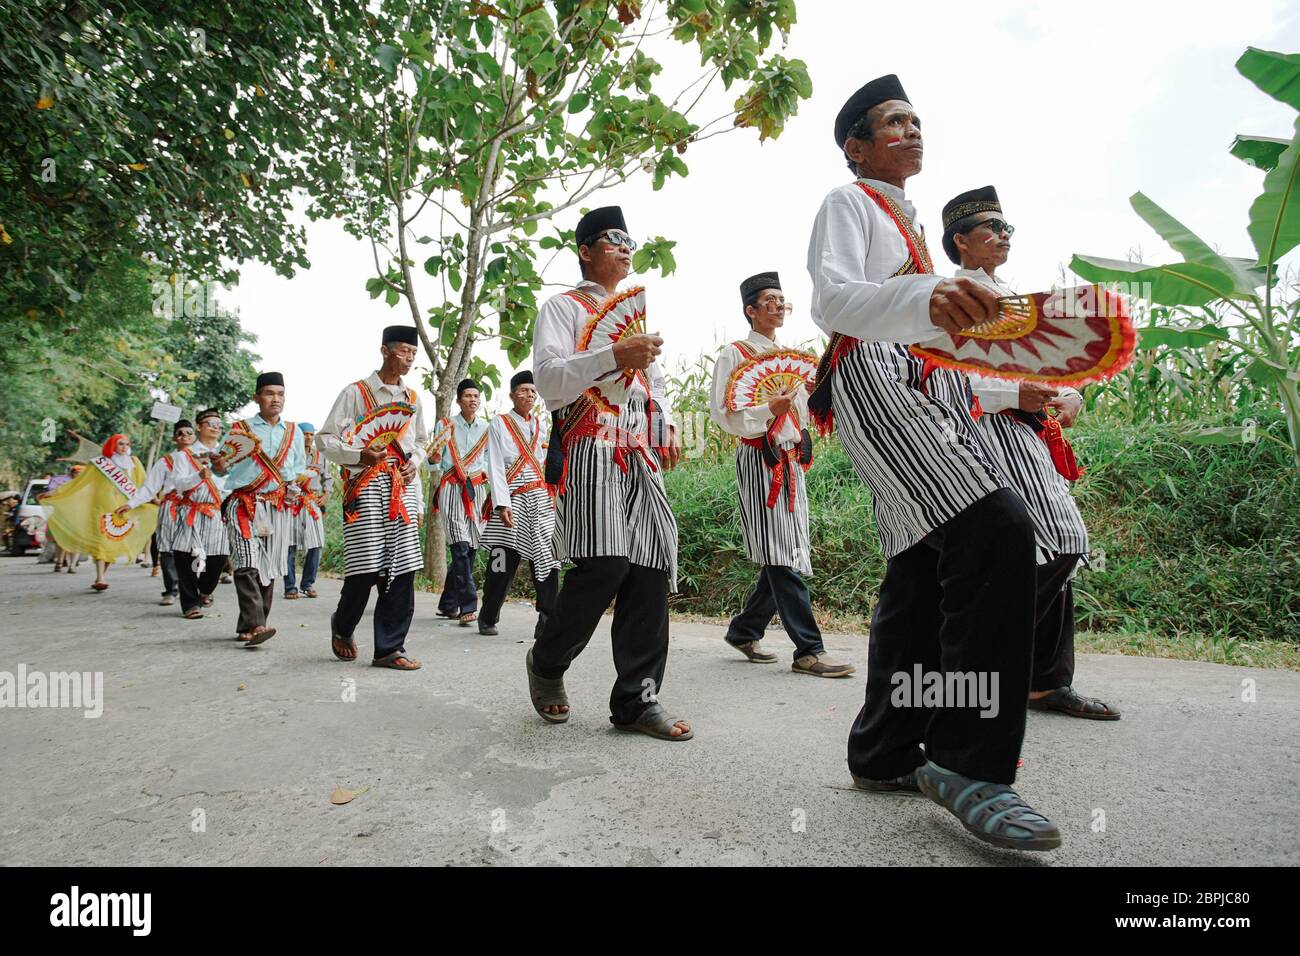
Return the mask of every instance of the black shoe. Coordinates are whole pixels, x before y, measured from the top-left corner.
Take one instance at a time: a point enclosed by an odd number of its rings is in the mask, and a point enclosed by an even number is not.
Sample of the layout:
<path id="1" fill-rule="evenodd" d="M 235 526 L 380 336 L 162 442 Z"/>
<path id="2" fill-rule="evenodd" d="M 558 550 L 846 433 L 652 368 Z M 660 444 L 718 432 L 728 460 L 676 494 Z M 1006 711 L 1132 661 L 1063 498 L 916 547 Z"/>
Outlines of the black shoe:
<path id="1" fill-rule="evenodd" d="M 480 623 L 478 630 L 481 635 L 490 636 L 496 636 L 499 632 L 496 626 L 492 625 L 487 625 Z"/>

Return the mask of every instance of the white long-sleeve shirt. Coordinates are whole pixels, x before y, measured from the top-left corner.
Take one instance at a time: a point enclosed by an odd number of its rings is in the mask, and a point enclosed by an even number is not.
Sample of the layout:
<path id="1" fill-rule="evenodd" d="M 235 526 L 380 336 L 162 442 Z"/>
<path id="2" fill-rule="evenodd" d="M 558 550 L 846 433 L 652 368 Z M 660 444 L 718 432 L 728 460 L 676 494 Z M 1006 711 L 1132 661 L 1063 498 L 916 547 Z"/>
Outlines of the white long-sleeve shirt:
<path id="1" fill-rule="evenodd" d="M 492 418 L 488 428 L 487 462 L 493 507 L 510 506 L 511 496 L 507 475 L 520 455 L 518 446 L 505 423 L 506 416 L 510 418 L 531 450 L 539 466 L 544 469 L 548 426 L 541 416 L 534 414 L 525 419 L 512 408 Z M 542 478 L 543 475 L 532 476 L 526 465 L 531 480 Z"/>
<path id="2" fill-rule="evenodd" d="M 316 434 L 315 443 L 327 459 L 341 466 L 346 475 L 360 473 L 360 449 L 345 442 L 341 435 L 355 424 L 357 418 L 365 413 L 365 406 L 360 390 L 352 382 L 339 393 L 328 416 Z M 412 422 L 404 431 L 398 445 L 418 470 L 425 458 L 428 439 L 419 394 L 415 392 L 415 410 Z M 400 382 L 394 385 L 383 384 L 376 370 L 365 380 L 380 404 L 409 401 L 408 388 Z"/>
<path id="3" fill-rule="evenodd" d="M 559 410 L 573 402 L 589 387 L 618 370 L 613 353 L 613 345 L 607 345 L 585 352 L 577 351 L 577 343 L 590 316 L 586 309 L 571 297 L 562 293 L 547 300 L 539 310 L 534 332 L 533 369 L 535 386 L 549 409 Z M 652 363 L 645 371 L 651 397 L 655 400 L 666 425 L 673 424 L 666 397 L 665 380 L 658 363 Z M 593 281 L 584 281 L 576 287 L 602 301 L 613 294 Z M 638 382 L 632 389 L 641 389 Z"/>
<path id="4" fill-rule="evenodd" d="M 174 451 L 168 455 L 160 456 L 147 473 L 145 482 L 137 488 L 136 494 L 128 498 L 127 505 L 131 508 L 137 508 L 154 500 L 157 495 L 170 493 L 174 488 L 173 479 L 173 465 L 169 458 L 173 459 L 179 456 L 178 452 Z M 124 470 L 128 476 L 132 471 L 129 464 Z"/>
<path id="5" fill-rule="evenodd" d="M 734 345 L 729 343 L 723 349 L 715 363 L 711 390 L 710 411 L 712 420 L 724 431 L 742 438 L 758 438 L 765 434 L 772 422 L 773 416 L 766 405 L 735 411 L 728 410 L 725 401 L 727 385 L 733 372 L 744 359 Z M 797 425 L 788 418 L 777 436 L 778 444 L 785 446 L 797 443 L 800 438 L 800 428 L 809 421 L 806 390 L 801 389 L 794 397 L 792 407 L 798 417 Z M 745 340 L 759 353 L 778 347 L 776 342 L 751 328 Z"/>
<path id="6" fill-rule="evenodd" d="M 979 400 L 982 411 L 990 414 L 1019 407 L 1020 381 L 971 374 L 970 379 L 973 393 Z M 989 287 L 1002 296 L 1014 295 L 1013 290 L 995 276 L 982 269 L 973 270 L 961 268 L 956 271 L 956 276 L 970 278 Z M 1070 395 L 1081 398 L 1079 391 L 1067 386 L 1058 387 L 1058 393 L 1063 396 Z"/>
<path id="7" fill-rule="evenodd" d="M 934 288 L 944 278 L 936 275 L 904 275 L 871 282 L 866 276 L 892 275 L 908 258 L 907 246 L 890 216 L 852 182 L 830 191 L 818 212 L 809 245 L 807 267 L 813 283 L 812 318 L 825 333 L 838 332 L 865 340 L 910 344 L 934 338 L 941 331 L 930 321 L 929 304 Z M 916 209 L 900 189 L 887 183 L 867 179 L 862 182 L 895 201 L 914 223 Z"/>
<path id="8" fill-rule="evenodd" d="M 172 481 L 176 490 L 183 494 L 200 484 L 202 480 L 198 471 L 191 466 L 187 457 L 179 453 L 174 453 L 173 460 Z M 191 447 L 191 453 L 196 456 L 206 453 L 215 455 L 220 446 L 220 442 L 210 448 L 197 441 Z M 216 474 L 209 469 L 209 476 L 219 493 L 224 493 L 225 477 Z"/>

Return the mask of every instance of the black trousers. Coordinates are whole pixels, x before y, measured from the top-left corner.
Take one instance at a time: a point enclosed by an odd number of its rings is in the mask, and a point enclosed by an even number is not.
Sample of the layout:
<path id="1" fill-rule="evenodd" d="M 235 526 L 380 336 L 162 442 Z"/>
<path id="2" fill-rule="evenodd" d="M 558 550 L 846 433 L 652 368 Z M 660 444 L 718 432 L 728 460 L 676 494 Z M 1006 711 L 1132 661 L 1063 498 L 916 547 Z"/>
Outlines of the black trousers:
<path id="1" fill-rule="evenodd" d="M 182 613 L 201 606 L 200 596 L 213 594 L 219 583 L 221 574 L 224 570 L 226 557 L 222 555 L 207 557 L 203 574 L 196 574 L 193 570 L 193 554 L 174 550 L 171 555 L 176 570 Z"/>
<path id="2" fill-rule="evenodd" d="M 1065 554 L 1038 568 L 1037 621 L 1034 644 L 1033 667 L 1030 689 L 1034 691 L 1046 691 L 1072 685 L 1075 667 L 1074 646 L 1074 605 L 1070 576 L 1082 556 L 1078 554 Z"/>
<path id="3" fill-rule="evenodd" d="M 489 550 L 488 568 L 485 579 L 482 609 L 479 615 L 480 626 L 494 626 L 498 623 L 501 610 L 522 560 L 522 554 L 511 547 L 495 546 Z M 538 613 L 534 636 L 535 641 L 540 637 L 550 616 L 554 610 L 560 586 L 560 569 L 554 569 L 543 582 L 535 582 L 535 607 Z"/>
<path id="4" fill-rule="evenodd" d="M 164 552 L 159 550 L 155 533 L 150 539 L 150 553 L 154 566 L 161 566 L 164 589 L 161 596 L 176 595 L 178 591 L 178 580 L 176 567 L 172 556 L 173 552 Z"/>
<path id="5" fill-rule="evenodd" d="M 405 655 L 404 642 L 409 630 L 414 610 L 414 570 L 387 580 L 377 572 L 350 575 L 345 577 L 339 601 L 333 620 L 334 633 L 341 638 L 350 639 L 366 609 L 372 588 L 378 589 L 373 619 L 374 643 L 374 660 L 382 660 Z"/>
<path id="6" fill-rule="evenodd" d="M 632 723 L 655 699 L 662 687 L 668 651 L 668 581 L 666 571 L 633 564 L 623 557 L 577 558 L 575 566 L 566 572 L 552 613 L 533 647 L 533 666 L 537 675 L 551 680 L 560 677 L 587 645 L 610 601 L 615 602 L 612 630 L 612 651 L 617 675 L 610 699 L 611 719 L 617 723 Z"/>
<path id="7" fill-rule="evenodd" d="M 238 598 L 239 610 L 237 628 L 240 633 L 249 633 L 258 627 L 266 625 L 271 609 L 275 583 L 261 586 L 256 568 L 242 568 L 234 571 L 233 578 Z"/>
<path id="8" fill-rule="evenodd" d="M 791 567 L 767 565 L 760 569 L 756 584 L 740 613 L 731 619 L 726 638 L 729 643 L 739 644 L 762 639 L 774 613 L 779 613 L 785 630 L 795 644 L 794 659 L 824 651 L 821 633 L 814 616 L 807 587 L 800 573 Z"/>
<path id="9" fill-rule="evenodd" d="M 475 551 L 468 541 L 450 543 L 451 560 L 448 565 L 443 588 L 438 607 L 440 612 L 455 616 L 476 611 L 478 607 L 478 597 L 473 574 Z"/>
<path id="10" fill-rule="evenodd" d="M 928 760 L 970 778 L 1012 784 L 1025 728 L 1035 622 L 1035 533 L 1025 505 L 1013 491 L 1002 489 L 983 497 L 889 562 L 871 624 L 865 702 L 848 737 L 848 763 L 852 773 L 877 780 L 901 776 Z M 918 706 L 911 692 L 919 670 L 921 674 L 960 672 L 997 689 L 987 710 L 969 700 L 959 708 L 950 697 L 938 706 Z"/>

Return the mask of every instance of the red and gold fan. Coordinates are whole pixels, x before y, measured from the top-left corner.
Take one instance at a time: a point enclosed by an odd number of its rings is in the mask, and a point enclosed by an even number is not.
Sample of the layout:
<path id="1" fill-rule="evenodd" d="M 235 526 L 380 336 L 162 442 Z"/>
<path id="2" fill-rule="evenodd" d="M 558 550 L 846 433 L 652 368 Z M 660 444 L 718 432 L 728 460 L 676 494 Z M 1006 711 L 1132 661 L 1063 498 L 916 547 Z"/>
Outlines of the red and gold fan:
<path id="1" fill-rule="evenodd" d="M 911 346 L 911 352 L 940 366 L 992 377 L 1064 385 L 1077 385 L 1111 378 L 1132 361 L 1137 341 L 1124 297 L 1094 284 L 1001 299 L 1000 317 L 959 334 L 944 333 L 929 341 Z"/>
<path id="2" fill-rule="evenodd" d="M 577 351 L 588 351 L 614 344 L 628 337 L 646 333 L 645 287 L 635 287 L 612 297 L 603 303 L 599 311 L 588 320 L 577 344 Z M 595 387 L 604 399 L 614 406 L 626 403 L 628 393 L 633 383 L 639 379 L 648 394 L 649 386 L 644 371 L 624 368 L 616 374 L 597 382 Z"/>
<path id="3" fill-rule="evenodd" d="M 415 413 L 414 405 L 406 403 L 392 403 L 381 405 L 358 417 L 354 425 L 342 436 L 354 448 L 396 449 L 395 444 L 402 435 Z"/>
<path id="4" fill-rule="evenodd" d="M 218 455 L 224 462 L 227 467 L 254 455 L 261 447 L 259 439 L 250 432 L 236 430 L 230 432 L 218 451 Z"/>
<path id="5" fill-rule="evenodd" d="M 729 412 L 767 405 L 774 397 L 814 384 L 818 362 L 816 356 L 802 350 L 787 348 L 776 348 L 761 353 L 740 363 L 733 371 L 728 379 L 724 401 Z M 785 415 L 772 423 L 770 433 L 774 435 L 779 431 Z"/>

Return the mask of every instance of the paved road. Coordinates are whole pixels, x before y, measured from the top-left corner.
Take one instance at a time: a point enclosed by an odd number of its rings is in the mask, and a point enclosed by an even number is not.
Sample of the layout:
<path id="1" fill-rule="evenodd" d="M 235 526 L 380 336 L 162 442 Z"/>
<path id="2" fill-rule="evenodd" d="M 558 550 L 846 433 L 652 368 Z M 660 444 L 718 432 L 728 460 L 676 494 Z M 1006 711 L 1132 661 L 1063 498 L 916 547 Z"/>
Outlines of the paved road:
<path id="1" fill-rule="evenodd" d="M 1126 718 L 1115 725 L 1031 713 L 1019 789 L 1062 826 L 1065 845 L 1054 854 L 1025 855 L 985 848 L 925 798 L 865 794 L 851 789 L 844 763 L 845 735 L 862 697 L 862 677 L 831 682 L 790 674 L 785 663 L 755 667 L 722 646 L 721 628 L 676 623 L 663 702 L 696 725 L 697 739 L 674 745 L 610 730 L 605 709 L 612 672 L 607 624 L 569 674 L 576 715 L 566 726 L 546 726 L 530 711 L 522 665 L 532 615 L 524 604 L 508 608 L 500 636 L 489 638 L 434 618 L 435 596 L 420 594 L 409 648 L 426 666 L 412 675 L 334 661 L 328 650 L 328 618 L 339 582 L 323 581 L 321 600 L 277 601 L 272 617 L 280 633 L 261 649 L 246 649 L 234 641 L 234 588 L 220 588 L 214 613 L 195 623 L 157 605 L 157 582 L 140 569 L 115 567 L 108 593 L 93 594 L 88 573 L 55 575 L 32 559 L 0 559 L 0 671 L 103 671 L 105 707 L 97 720 L 68 709 L 0 709 L 0 861 L 9 864 L 816 864 L 946 864 L 1079 865 L 1296 864 L 1300 674 L 1091 654 L 1080 657 L 1078 686 L 1122 705 Z M 861 664 L 865 657 L 864 637 L 830 636 L 830 650 Z M 345 807 L 329 803 L 335 785 L 366 791 Z M 1241 700 L 1245 678 L 1256 681 L 1257 701 Z M 355 680 L 355 701 L 344 702 L 345 679 Z M 767 643 L 788 650 L 783 633 Z"/>

